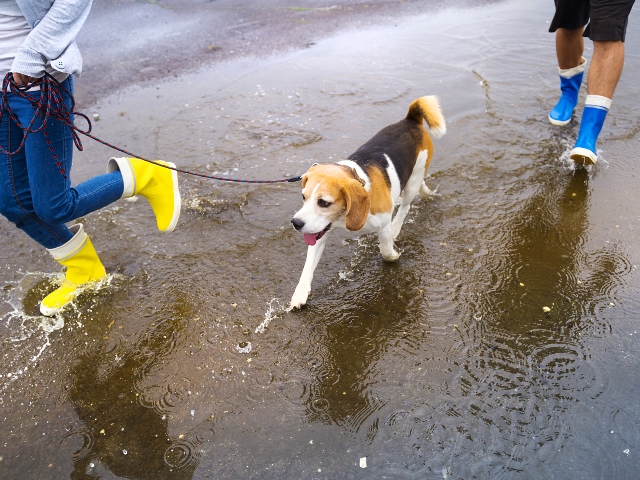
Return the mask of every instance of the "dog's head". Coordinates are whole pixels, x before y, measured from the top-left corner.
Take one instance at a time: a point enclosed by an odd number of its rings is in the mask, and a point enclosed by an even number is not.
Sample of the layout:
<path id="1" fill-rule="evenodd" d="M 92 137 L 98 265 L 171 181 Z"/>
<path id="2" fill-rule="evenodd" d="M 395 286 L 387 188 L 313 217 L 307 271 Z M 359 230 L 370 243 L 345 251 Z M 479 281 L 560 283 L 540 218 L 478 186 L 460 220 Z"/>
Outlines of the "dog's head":
<path id="1" fill-rule="evenodd" d="M 315 164 L 302 177 L 302 195 L 304 203 L 303 207 L 296 213 L 291 221 L 295 229 L 304 234 L 305 242 L 309 245 L 314 245 L 331 227 L 334 221 L 344 219 L 347 230 L 356 231 L 363 227 L 367 219 L 370 208 L 370 198 L 361 181 L 349 167 L 336 164 Z"/>

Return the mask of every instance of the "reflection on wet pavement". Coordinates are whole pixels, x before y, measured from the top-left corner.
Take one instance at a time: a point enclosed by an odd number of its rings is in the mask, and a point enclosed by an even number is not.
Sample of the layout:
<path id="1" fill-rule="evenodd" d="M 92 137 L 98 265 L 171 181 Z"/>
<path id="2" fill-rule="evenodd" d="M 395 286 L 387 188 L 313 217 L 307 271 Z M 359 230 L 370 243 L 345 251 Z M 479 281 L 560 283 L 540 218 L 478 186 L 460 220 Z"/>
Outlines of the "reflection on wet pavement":
<path id="1" fill-rule="evenodd" d="M 403 117 L 410 101 L 421 95 L 439 95 L 450 132 L 437 142 L 427 184 L 438 192 L 431 200 L 416 199 L 397 245 L 404 252 L 398 264 L 381 260 L 375 239 L 334 232 L 317 271 L 308 307 L 299 312 L 285 312 L 306 256 L 305 244 L 288 222 L 300 203 L 300 185 L 245 186 L 181 177 L 185 208 L 177 230 L 168 236 L 153 232 L 154 220 L 145 201 L 121 202 L 82 220 L 112 277 L 106 286 L 85 292 L 63 316 L 47 321 L 37 315 L 37 301 L 51 285 L 58 267 L 5 222 L 0 227 L 6 247 L 0 255 L 3 287 L 0 386 L 0 477 L 7 478 L 636 478 L 640 472 L 639 365 L 636 319 L 639 310 L 636 165 L 638 84 L 631 79 L 640 66 L 637 54 L 630 53 L 600 145 L 605 161 L 589 171 L 567 169 L 561 160 L 577 134 L 578 120 L 559 130 L 545 123 L 557 91 L 553 37 L 546 32 L 551 6 L 518 1 L 478 9 L 447 11 L 382 28 L 347 33 L 290 56 L 225 65 L 152 88 L 114 95 L 93 108 L 101 114 L 96 134 L 141 154 L 171 160 L 188 169 L 243 178 L 279 178 L 303 173 L 311 163 L 342 159 L 379 129 Z M 94 174 L 113 152 L 88 141 L 78 158 L 75 182 Z M 638 52 L 640 37 L 629 25 L 627 52 Z"/>

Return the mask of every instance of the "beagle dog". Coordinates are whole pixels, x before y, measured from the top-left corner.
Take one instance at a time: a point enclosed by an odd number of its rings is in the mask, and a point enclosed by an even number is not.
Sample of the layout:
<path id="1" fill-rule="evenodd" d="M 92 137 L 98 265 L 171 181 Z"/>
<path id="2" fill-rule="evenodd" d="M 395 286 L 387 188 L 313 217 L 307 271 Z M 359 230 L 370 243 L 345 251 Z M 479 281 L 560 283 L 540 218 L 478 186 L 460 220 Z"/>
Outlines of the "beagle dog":
<path id="1" fill-rule="evenodd" d="M 436 96 L 424 96 L 411 103 L 406 118 L 383 129 L 358 149 L 345 160 L 330 164 L 314 164 L 302 177 L 302 188 L 303 206 L 293 217 L 291 221 L 295 229 L 303 234 L 308 248 L 307 258 L 299 281 L 291 300 L 290 309 L 300 308 L 307 302 L 314 273 L 324 249 L 328 232 L 332 229 L 338 227 L 363 233 L 378 232 L 380 253 L 386 261 L 396 261 L 401 254 L 395 250 L 393 242 L 398 236 L 411 204 L 417 193 L 426 198 L 430 191 L 424 182 L 424 176 L 432 158 L 433 143 L 429 134 L 422 124 L 425 120 L 434 138 L 446 134 L 446 125 Z M 393 218 L 393 213 L 397 200 L 400 206 Z"/>

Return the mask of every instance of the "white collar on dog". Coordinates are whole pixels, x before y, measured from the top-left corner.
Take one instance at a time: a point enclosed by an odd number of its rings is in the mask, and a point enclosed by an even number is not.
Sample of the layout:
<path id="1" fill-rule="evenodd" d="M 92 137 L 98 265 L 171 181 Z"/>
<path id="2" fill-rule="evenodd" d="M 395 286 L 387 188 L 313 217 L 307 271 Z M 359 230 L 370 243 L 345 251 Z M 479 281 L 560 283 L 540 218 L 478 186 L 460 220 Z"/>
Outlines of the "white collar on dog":
<path id="1" fill-rule="evenodd" d="M 355 179 L 359 181 L 368 192 L 371 184 L 368 176 L 364 171 L 360 165 L 355 162 L 351 160 L 341 160 L 336 164 L 348 167 L 351 171 Z"/>

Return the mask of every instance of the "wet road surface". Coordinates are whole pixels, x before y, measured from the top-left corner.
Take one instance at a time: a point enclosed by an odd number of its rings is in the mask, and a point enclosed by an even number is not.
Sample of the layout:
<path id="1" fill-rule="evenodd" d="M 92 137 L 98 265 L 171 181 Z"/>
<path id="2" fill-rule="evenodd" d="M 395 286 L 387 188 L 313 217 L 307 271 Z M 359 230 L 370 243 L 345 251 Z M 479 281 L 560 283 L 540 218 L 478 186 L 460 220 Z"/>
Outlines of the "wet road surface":
<path id="1" fill-rule="evenodd" d="M 395 24 L 403 18 L 436 12 L 444 7 L 474 6 L 492 3 L 496 0 L 456 0 L 445 2 L 434 0 L 306 0 L 302 2 L 287 0 L 104 0 L 94 3 L 89 17 L 77 40 L 84 54 L 84 69 L 82 78 L 77 84 L 76 98 L 83 103 L 92 102 L 112 92 L 145 83 L 171 80 L 187 72 L 192 72 L 202 67 L 241 58 L 264 57 L 284 52 L 312 47 L 315 43 L 337 31 L 348 29 L 361 29 L 372 25 Z"/>
<path id="2" fill-rule="evenodd" d="M 578 120 L 561 129 L 545 123 L 558 91 L 553 36 L 546 32 L 552 6 L 523 0 L 470 9 L 455 9 L 337 34 L 308 48 L 264 59 L 236 59 L 161 83 L 127 89 L 92 104 L 87 113 L 101 115 L 94 132 L 143 155 L 171 160 L 188 169 L 243 178 L 277 178 L 303 173 L 311 163 L 343 159 L 382 127 L 403 118 L 410 102 L 421 95 L 439 95 L 449 132 L 436 142 L 427 184 L 438 192 L 431 200 L 416 199 L 397 245 L 403 256 L 393 265 L 381 260 L 375 238 L 333 231 L 314 279 L 309 306 L 298 312 L 285 312 L 304 263 L 307 247 L 288 222 L 301 203 L 299 185 L 245 186 L 180 176 L 184 205 L 178 228 L 168 236 L 154 231 L 155 221 L 145 200 L 119 202 L 82 220 L 111 276 L 106 284 L 82 294 L 74 308 L 51 320 L 37 315 L 38 301 L 51 287 L 58 266 L 36 246 L 3 220 L 0 229 L 6 247 L 0 254 L 2 293 L 0 392 L 0 477 L 5 478 L 456 478 L 587 479 L 639 477 L 640 465 L 638 317 L 640 299 L 636 161 L 639 144 L 637 110 L 640 85 L 632 80 L 640 68 L 640 17 L 634 9 L 629 24 L 625 70 L 599 144 L 602 162 L 590 170 L 570 170 L 565 159 L 578 132 Z M 77 155 L 75 182 L 101 171 L 112 151 L 85 140 L 85 151 Z"/>

